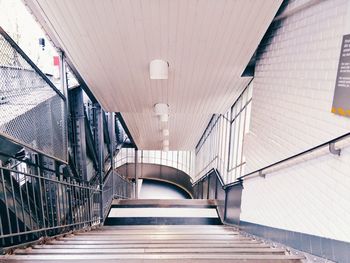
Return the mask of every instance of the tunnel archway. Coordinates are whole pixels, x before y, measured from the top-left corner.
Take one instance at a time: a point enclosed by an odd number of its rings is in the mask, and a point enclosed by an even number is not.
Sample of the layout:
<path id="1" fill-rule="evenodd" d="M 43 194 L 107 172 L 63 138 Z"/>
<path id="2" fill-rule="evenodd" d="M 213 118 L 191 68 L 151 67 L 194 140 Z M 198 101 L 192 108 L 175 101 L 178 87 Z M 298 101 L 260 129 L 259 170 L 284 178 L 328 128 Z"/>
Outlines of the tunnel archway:
<path id="1" fill-rule="evenodd" d="M 191 196 L 186 191 L 174 184 L 167 182 L 158 180 L 150 179 L 143 179 L 140 186 L 139 199 L 191 199 Z"/>
<path id="2" fill-rule="evenodd" d="M 171 184 L 178 188 L 187 193 L 190 198 L 193 198 L 193 190 L 192 181 L 190 176 L 184 172 L 178 169 L 168 166 L 156 164 L 142 163 L 137 164 L 135 170 L 135 163 L 127 163 L 115 169 L 118 173 L 131 179 L 135 179 L 135 173 L 137 170 L 137 179 L 146 179 L 166 183 Z"/>

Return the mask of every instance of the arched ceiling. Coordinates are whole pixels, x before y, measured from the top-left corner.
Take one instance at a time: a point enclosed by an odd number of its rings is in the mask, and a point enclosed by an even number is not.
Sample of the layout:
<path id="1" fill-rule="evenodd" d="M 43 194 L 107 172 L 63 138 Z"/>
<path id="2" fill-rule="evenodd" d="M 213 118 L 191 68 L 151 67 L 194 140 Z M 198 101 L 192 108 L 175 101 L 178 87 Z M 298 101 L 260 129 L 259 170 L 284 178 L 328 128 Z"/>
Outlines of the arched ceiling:
<path id="1" fill-rule="evenodd" d="M 62 49 L 106 111 L 113 111 L 121 113 L 139 149 L 162 149 L 162 127 L 168 126 L 170 133 L 170 150 L 193 150 L 213 113 L 223 113 L 228 109 L 240 92 L 249 82 L 250 78 L 242 78 L 241 75 L 281 4 L 282 0 L 23 0 L 27 5 L 57 47 Z M 149 80 L 149 62 L 154 59 L 163 59 L 170 63 L 169 80 Z M 168 124 L 161 123 L 153 112 L 153 105 L 160 102 L 168 103 L 170 107 L 170 116 Z"/>

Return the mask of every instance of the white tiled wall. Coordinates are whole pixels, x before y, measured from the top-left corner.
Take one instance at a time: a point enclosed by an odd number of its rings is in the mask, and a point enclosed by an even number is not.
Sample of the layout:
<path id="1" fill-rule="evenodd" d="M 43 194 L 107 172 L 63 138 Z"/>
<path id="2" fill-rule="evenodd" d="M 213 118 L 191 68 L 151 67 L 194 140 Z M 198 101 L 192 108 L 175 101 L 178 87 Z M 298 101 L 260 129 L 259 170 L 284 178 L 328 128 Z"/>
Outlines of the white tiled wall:
<path id="1" fill-rule="evenodd" d="M 251 124 L 251 131 L 245 138 L 244 146 L 248 172 L 267 165 L 350 131 L 350 118 L 340 117 L 331 113 L 331 109 L 342 36 L 350 33 L 348 20 L 350 16 L 350 0 L 327 0 L 299 12 L 284 19 L 264 42 L 264 48 L 257 63 L 255 72 Z M 242 198 L 242 207 L 241 220 L 273 227 L 327 237 L 350 242 L 350 143 L 344 146 L 341 157 L 329 154 L 326 150 L 289 164 L 285 167 L 267 175 L 266 179 L 258 178 L 245 180 Z M 290 1 L 289 10 L 306 1 Z"/>

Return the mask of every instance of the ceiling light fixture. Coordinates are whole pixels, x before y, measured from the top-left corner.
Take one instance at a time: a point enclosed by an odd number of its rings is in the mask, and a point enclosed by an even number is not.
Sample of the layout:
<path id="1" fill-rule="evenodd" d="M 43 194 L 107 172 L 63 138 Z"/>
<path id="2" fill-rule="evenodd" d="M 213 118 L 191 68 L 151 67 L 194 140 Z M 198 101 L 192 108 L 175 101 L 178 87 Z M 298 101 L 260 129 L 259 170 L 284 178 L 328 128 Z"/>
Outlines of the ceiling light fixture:
<path id="1" fill-rule="evenodd" d="M 164 103 L 158 103 L 154 105 L 154 111 L 157 116 L 166 115 L 168 115 L 168 111 L 169 107 L 168 104 Z"/>
<path id="2" fill-rule="evenodd" d="M 150 62 L 150 79 L 168 79 L 168 73 L 169 63 L 166 61 L 159 59 L 155 59 Z"/>
<path id="3" fill-rule="evenodd" d="M 160 121 L 163 122 L 167 122 L 169 118 L 169 108 L 168 104 L 162 103 L 158 103 L 154 105 L 154 111 L 156 115 L 160 117 Z"/>
<path id="4" fill-rule="evenodd" d="M 160 121 L 163 122 L 168 122 L 169 116 L 168 114 L 162 114 L 164 115 L 160 115 Z"/>
<path id="5" fill-rule="evenodd" d="M 169 135 L 169 129 L 163 129 L 163 131 L 162 132 L 164 137 L 168 137 Z"/>

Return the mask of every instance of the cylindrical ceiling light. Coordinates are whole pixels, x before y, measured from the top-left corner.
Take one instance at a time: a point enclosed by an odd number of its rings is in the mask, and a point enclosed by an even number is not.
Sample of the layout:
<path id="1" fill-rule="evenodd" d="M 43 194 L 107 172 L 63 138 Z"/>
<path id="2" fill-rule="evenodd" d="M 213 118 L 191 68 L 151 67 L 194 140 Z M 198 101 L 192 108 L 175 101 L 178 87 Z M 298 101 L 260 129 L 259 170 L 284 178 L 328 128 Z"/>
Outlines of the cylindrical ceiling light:
<path id="1" fill-rule="evenodd" d="M 166 115 L 168 115 L 168 108 L 169 108 L 168 104 L 164 103 L 158 103 L 154 105 L 154 111 L 157 116 Z"/>
<path id="2" fill-rule="evenodd" d="M 169 66 L 168 62 L 160 59 L 155 59 L 150 62 L 150 79 L 168 79 L 168 70 Z"/>
<path id="3" fill-rule="evenodd" d="M 163 103 L 158 103 L 154 105 L 154 111 L 156 115 L 160 117 L 160 121 L 162 122 L 166 122 L 168 121 L 169 113 L 169 106 L 167 104 Z"/>
<path id="4" fill-rule="evenodd" d="M 163 131 L 162 132 L 164 137 L 168 137 L 169 135 L 169 129 L 163 129 Z"/>
<path id="5" fill-rule="evenodd" d="M 169 118 L 168 114 L 162 114 L 164 115 L 160 115 L 160 121 L 163 122 L 167 122 Z"/>
<path id="6" fill-rule="evenodd" d="M 164 141 L 163 139 L 163 147 L 168 147 L 169 145 L 169 140 L 165 139 Z"/>

